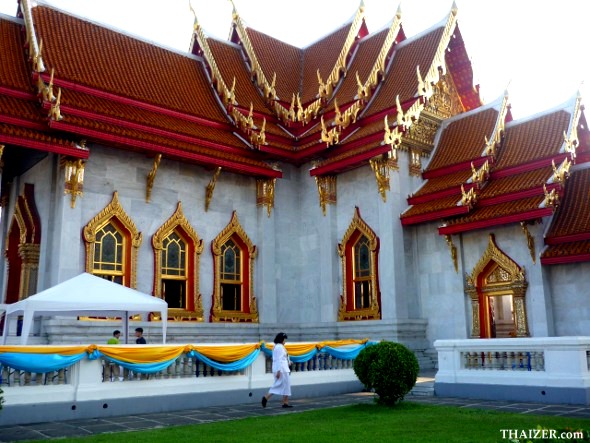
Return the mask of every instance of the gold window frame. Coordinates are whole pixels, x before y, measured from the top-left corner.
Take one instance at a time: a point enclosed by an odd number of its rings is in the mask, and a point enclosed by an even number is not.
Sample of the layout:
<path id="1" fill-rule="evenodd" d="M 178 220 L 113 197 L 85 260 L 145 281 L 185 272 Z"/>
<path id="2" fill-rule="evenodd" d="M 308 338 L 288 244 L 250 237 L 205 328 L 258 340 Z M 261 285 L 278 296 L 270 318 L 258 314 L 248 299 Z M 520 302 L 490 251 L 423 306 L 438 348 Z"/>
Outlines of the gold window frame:
<path id="1" fill-rule="evenodd" d="M 381 318 L 380 299 L 378 272 L 378 262 L 379 240 L 376 234 L 366 223 L 362 218 L 358 207 L 355 207 L 354 216 L 342 240 L 337 249 L 341 259 L 342 269 L 342 294 L 340 298 L 340 305 L 338 313 L 338 321 L 363 320 L 375 320 Z M 354 305 L 349 306 L 349 296 L 354 297 L 354 292 L 350 295 L 348 288 L 354 280 L 354 248 L 359 238 L 363 235 L 369 240 L 370 262 L 370 279 L 371 283 L 370 304 L 369 308 L 358 309 L 354 309 Z M 356 232 L 360 233 L 359 237 L 352 244 L 351 240 Z M 350 258 L 346 256 L 348 251 L 350 251 Z M 353 263 L 347 263 L 350 259 Z M 354 288 L 353 284 L 350 288 Z"/>
<path id="2" fill-rule="evenodd" d="M 86 272 L 93 274 L 94 268 L 94 256 L 96 241 L 96 232 L 114 219 L 116 224 L 123 228 L 124 254 L 130 254 L 130 256 L 125 255 L 123 278 L 123 285 L 136 289 L 137 275 L 137 260 L 138 250 L 142 242 L 142 234 L 120 204 L 117 191 L 114 191 L 112 201 L 83 228 L 83 237 L 85 242 L 86 254 Z M 128 261 L 129 267 L 126 266 Z"/>
<path id="3" fill-rule="evenodd" d="M 258 323 L 259 320 L 256 297 L 254 295 L 254 261 L 257 251 L 255 247 L 240 224 L 238 219 L 237 212 L 233 211 L 231 219 L 229 223 L 218 235 L 212 242 L 212 251 L 214 259 L 214 289 L 211 313 L 211 322 L 249 322 Z M 242 302 L 242 311 L 228 311 L 222 309 L 221 294 L 221 282 L 222 247 L 230 238 L 236 238 L 241 241 L 235 243 L 241 249 L 242 255 L 242 259 L 241 263 L 242 269 L 242 299 L 247 301 L 247 303 Z M 247 304 L 249 308 L 249 312 L 244 312 Z M 247 285 L 243 283 L 247 276 L 248 281 Z M 238 243 L 243 243 L 243 247 Z"/>
<path id="4" fill-rule="evenodd" d="M 174 213 L 154 234 L 152 238 L 152 244 L 154 252 L 155 268 L 154 276 L 153 295 L 162 299 L 161 285 L 162 277 L 162 268 L 161 264 L 162 254 L 164 249 L 163 244 L 164 240 L 175 231 L 186 243 L 187 247 L 187 280 L 192 278 L 194 282 L 187 281 L 187 285 L 190 290 L 194 305 L 194 311 L 189 311 L 185 309 L 169 309 L 169 316 L 178 321 L 187 320 L 191 320 L 204 321 L 204 313 L 200 291 L 200 256 L 204 248 L 204 244 L 202 239 L 198 235 L 184 215 L 181 202 L 179 202 Z"/>
<path id="5" fill-rule="evenodd" d="M 513 295 L 513 301 L 516 331 L 516 337 L 529 337 L 525 296 L 528 285 L 524 269 L 515 262 L 496 246 L 494 234 L 490 234 L 487 248 L 471 273 L 466 275 L 465 294 L 470 297 L 472 308 L 472 338 L 480 338 L 481 333 L 480 316 L 480 297 L 500 295 Z M 488 281 L 490 276 L 497 271 L 501 272 L 503 278 L 495 278 L 493 283 Z"/>

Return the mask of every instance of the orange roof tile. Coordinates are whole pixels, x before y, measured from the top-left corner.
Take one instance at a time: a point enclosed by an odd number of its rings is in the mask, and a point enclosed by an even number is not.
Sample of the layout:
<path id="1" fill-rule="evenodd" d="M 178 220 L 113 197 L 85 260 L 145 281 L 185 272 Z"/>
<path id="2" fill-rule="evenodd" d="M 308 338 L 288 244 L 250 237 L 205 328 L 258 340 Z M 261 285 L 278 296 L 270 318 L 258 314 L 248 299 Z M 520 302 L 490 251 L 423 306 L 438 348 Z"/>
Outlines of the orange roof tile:
<path id="1" fill-rule="evenodd" d="M 586 240 L 584 241 L 570 242 L 552 245 L 545 249 L 541 255 L 542 262 L 545 259 L 554 259 L 578 256 L 584 257 L 584 260 L 572 260 L 575 261 L 588 261 L 590 258 L 590 240 Z"/>
<path id="2" fill-rule="evenodd" d="M 454 120 L 444 128 L 432 158 L 427 167 L 427 171 L 434 170 L 446 167 L 450 165 L 473 160 L 480 157 L 485 147 L 485 138 L 490 139 L 498 118 L 498 110 L 491 108 Z"/>
<path id="3" fill-rule="evenodd" d="M 208 43 L 224 81 L 228 88 L 232 86 L 234 76 L 236 80 L 235 91 L 236 100 L 241 108 L 248 109 L 252 102 L 254 111 L 268 115 L 274 115 L 267 106 L 265 101 L 257 87 L 252 83 L 250 72 L 247 68 L 242 55 L 240 47 L 236 45 L 209 38 Z"/>
<path id="4" fill-rule="evenodd" d="M 4 95 L 0 95 L 0 115 L 4 115 L 10 117 L 29 121 L 38 124 L 46 125 L 47 120 L 46 116 L 48 111 L 42 111 L 37 102 L 29 100 L 23 100 Z"/>
<path id="5" fill-rule="evenodd" d="M 323 81 L 325 82 L 335 66 L 338 58 L 343 47 L 353 22 L 351 22 L 313 44 L 303 50 L 302 71 L 302 78 L 301 101 L 303 105 L 316 99 L 318 92 L 319 85 L 317 77 L 317 71 L 319 70 Z"/>
<path id="6" fill-rule="evenodd" d="M 385 80 L 377 92 L 375 99 L 370 105 L 368 115 L 372 115 L 395 107 L 396 96 L 399 95 L 401 104 L 413 98 L 417 92 L 418 82 L 416 71 L 416 66 L 420 66 L 420 70 L 423 76 L 432 64 L 443 34 L 444 28 L 441 27 L 415 39 L 409 39 L 400 44 L 395 51 L 393 61 Z"/>
<path id="7" fill-rule="evenodd" d="M 219 121 L 226 121 L 225 115 L 221 110 L 201 64 L 193 57 L 180 54 L 128 36 L 44 6 L 39 5 L 32 9 L 33 18 L 38 38 L 44 41 L 43 58 L 48 71 L 54 67 L 56 78 L 170 109 Z"/>
<path id="8" fill-rule="evenodd" d="M 3 60 L 0 64 L 0 86 L 2 86 L 25 92 L 32 92 L 30 80 L 30 69 L 25 62 L 24 51 L 24 44 L 20 24 L 0 18 L 0 46 Z"/>
<path id="9" fill-rule="evenodd" d="M 573 171 L 565 186 L 565 192 L 555 215 L 548 233 L 546 234 L 547 239 L 558 237 L 582 234 L 590 234 L 590 206 L 589 202 L 590 194 L 590 169 Z"/>
<path id="10" fill-rule="evenodd" d="M 447 189 L 465 184 L 472 174 L 472 170 L 461 170 L 453 173 L 435 177 L 428 180 L 423 185 L 412 197 L 417 197 L 435 193 Z"/>
<path id="11" fill-rule="evenodd" d="M 563 135 L 567 131 L 571 115 L 567 111 L 560 110 L 555 112 L 525 121 L 521 123 L 517 122 L 506 124 L 505 137 L 495 170 L 499 170 L 510 167 L 528 163 L 534 160 L 546 158 L 558 154 L 564 142 Z"/>
<path id="12" fill-rule="evenodd" d="M 301 49 L 283 42 L 260 32 L 246 27 L 246 31 L 251 42 L 261 67 L 268 81 L 272 82 L 273 74 L 276 73 L 276 83 L 275 85 L 277 96 L 284 102 L 290 103 L 292 95 L 300 91 L 301 77 L 298 73 L 301 73 L 301 64 L 303 53 Z"/>
<path id="13" fill-rule="evenodd" d="M 375 34 L 373 34 L 359 41 L 353 60 L 348 70 L 348 74 L 343 80 L 336 93 L 335 97 L 340 105 L 346 104 L 354 101 L 357 94 L 358 87 L 356 77 L 357 72 L 362 83 L 364 84 L 370 74 L 389 31 L 387 28 Z M 334 109 L 334 101 L 333 99 L 327 109 Z"/>
<path id="14" fill-rule="evenodd" d="M 453 195 L 448 197 L 440 198 L 424 203 L 411 206 L 410 208 L 401 215 L 401 218 L 405 218 L 409 217 L 433 212 L 437 212 L 442 210 L 452 208 L 457 206 L 457 202 L 461 200 L 461 195 Z"/>
<path id="15" fill-rule="evenodd" d="M 511 215 L 524 214 L 527 212 L 538 209 L 540 204 L 544 201 L 544 196 L 533 196 L 535 197 L 526 198 L 490 206 L 479 207 L 469 214 L 460 218 L 450 219 L 446 222 L 450 225 L 464 224 L 478 221 L 491 220 Z"/>
<path id="16" fill-rule="evenodd" d="M 495 197 L 502 195 L 517 193 L 517 192 L 529 189 L 541 187 L 549 180 L 553 173 L 552 167 L 550 166 L 534 170 L 497 179 L 489 180 L 488 184 L 483 189 L 480 194 L 480 199 Z"/>

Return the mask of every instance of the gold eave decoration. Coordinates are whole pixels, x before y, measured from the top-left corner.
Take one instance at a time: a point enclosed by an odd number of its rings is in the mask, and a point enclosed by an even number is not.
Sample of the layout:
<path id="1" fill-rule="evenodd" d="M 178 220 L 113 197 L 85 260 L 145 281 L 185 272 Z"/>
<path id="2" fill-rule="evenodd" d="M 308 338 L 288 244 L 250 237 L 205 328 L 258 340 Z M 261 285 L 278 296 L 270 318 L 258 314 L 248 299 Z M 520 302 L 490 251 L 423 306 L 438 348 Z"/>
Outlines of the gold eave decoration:
<path id="1" fill-rule="evenodd" d="M 581 95 L 578 91 L 575 102 L 571 120 L 570 125 L 569 133 L 564 132 L 564 144 L 563 151 L 569 153 L 573 162 L 575 163 L 577 147 L 579 146 L 579 141 L 578 136 L 577 129 L 583 108 L 581 99 Z"/>
<path id="2" fill-rule="evenodd" d="M 337 176 L 316 176 L 315 178 L 318 190 L 320 207 L 322 208 L 322 212 L 325 217 L 326 214 L 326 206 L 336 204 L 337 200 L 336 186 L 337 180 Z"/>
<path id="3" fill-rule="evenodd" d="M 554 188 L 550 191 L 549 192 L 545 183 L 543 187 L 545 197 L 543 202 L 542 203 L 542 207 L 556 209 L 559 204 L 560 200 L 560 198 L 556 188 Z"/>
<path id="4" fill-rule="evenodd" d="M 560 165 L 558 169 L 555 165 L 555 161 L 553 159 L 552 162 L 553 174 L 551 180 L 553 183 L 557 183 L 562 184 L 569 178 L 569 173 L 572 162 L 566 157 Z"/>
<path id="5" fill-rule="evenodd" d="M 225 321 L 240 322 L 249 322 L 258 323 L 259 319 L 258 314 L 256 297 L 254 295 L 254 262 L 257 252 L 256 247 L 251 241 L 240 224 L 238 219 L 237 212 L 234 211 L 230 222 L 218 235 L 212 242 L 212 251 L 215 263 L 213 304 L 211 317 L 213 322 Z M 219 277 L 221 264 L 222 254 L 221 248 L 234 234 L 238 236 L 248 250 L 249 259 L 249 263 L 242 263 L 243 268 L 243 272 L 248 272 L 249 278 L 249 313 L 233 311 L 226 311 L 222 309 L 221 290 L 221 283 Z"/>
<path id="6" fill-rule="evenodd" d="M 386 202 L 386 192 L 390 190 L 390 165 L 389 158 L 385 157 L 374 158 L 370 159 L 370 165 L 375 175 L 376 180 L 377 184 L 378 190 L 382 198 L 383 202 Z"/>
<path id="7" fill-rule="evenodd" d="M 84 175 L 85 164 L 82 159 L 75 159 L 67 157 L 63 157 L 60 161 L 64 169 L 65 178 L 64 183 L 64 194 L 70 194 L 71 198 L 71 209 L 75 208 L 76 198 L 83 195 Z"/>
<path id="8" fill-rule="evenodd" d="M 525 235 L 526 240 L 529 251 L 533 264 L 536 264 L 536 250 L 535 245 L 534 238 L 530 233 L 528 229 L 527 223 L 523 220 L 520 224 L 524 235 Z"/>
<path id="9" fill-rule="evenodd" d="M 451 235 L 445 235 L 445 240 L 447 244 L 448 245 L 455 271 L 458 273 L 458 262 L 457 249 L 455 245 L 453 244 L 452 237 Z"/>
<path id="10" fill-rule="evenodd" d="M 384 118 L 384 136 L 382 144 L 390 145 L 392 151 L 397 159 L 397 154 L 395 152 L 402 142 L 402 134 L 398 126 L 394 127 L 392 131 L 389 126 L 387 114 Z"/>
<path id="11" fill-rule="evenodd" d="M 433 94 L 432 85 L 438 83 L 440 74 L 444 75 L 446 72 L 445 53 L 456 27 L 458 9 L 455 2 L 453 2 L 444 31 L 434 56 L 433 61 L 422 81 L 418 69 L 418 95 L 428 99 Z"/>
<path id="12" fill-rule="evenodd" d="M 494 129 L 490 138 L 488 140 L 487 136 L 484 136 L 485 146 L 482 156 L 484 155 L 495 159 L 497 149 L 501 144 L 502 139 L 505 129 L 505 121 L 507 113 L 509 109 L 509 101 L 508 92 L 506 90 L 502 101 Z"/>
<path id="13" fill-rule="evenodd" d="M 205 191 L 205 212 L 207 212 L 209 208 L 213 195 L 213 194 L 217 180 L 220 174 L 222 169 L 221 167 L 217 167 L 214 174 L 212 178 L 206 186 Z"/>
<path id="14" fill-rule="evenodd" d="M 38 93 L 40 93 L 42 98 L 44 102 L 54 103 L 56 99 L 53 92 L 54 78 L 55 71 L 53 67 L 51 70 L 50 79 L 48 85 L 45 85 L 40 74 L 38 77 L 37 85 L 38 89 Z"/>
<path id="15" fill-rule="evenodd" d="M 180 318 L 187 318 L 196 317 L 198 321 L 204 321 L 204 312 L 202 302 L 202 297 L 199 290 L 200 286 L 199 272 L 200 268 L 200 256 L 204 248 L 204 243 L 184 215 L 181 202 L 178 202 L 176 210 L 172 216 L 155 232 L 152 238 L 152 244 L 154 251 L 155 266 L 154 285 L 154 296 L 162 299 L 161 286 L 162 272 L 161 265 L 163 246 L 163 240 L 178 228 L 182 228 L 182 235 L 188 236 L 191 243 L 194 255 L 192 256 L 193 269 L 188 273 L 193 275 L 194 282 L 192 294 L 194 305 L 194 312 L 189 311 L 178 313 Z"/>
<path id="16" fill-rule="evenodd" d="M 256 148 L 260 148 L 260 146 L 267 145 L 266 136 L 265 129 L 266 131 L 266 118 L 263 118 L 263 122 L 261 127 L 259 131 L 258 132 L 252 131 L 251 135 L 250 136 L 250 141 L 253 147 Z"/>
<path id="17" fill-rule="evenodd" d="M 220 98 L 222 98 L 224 105 L 227 107 L 231 106 L 235 104 L 235 95 L 234 91 L 229 89 L 224 81 L 209 45 L 205 34 L 197 19 L 196 14 L 189 0 L 189 6 L 194 16 L 194 36 L 203 52 L 204 57 L 208 64 L 211 70 L 211 75 L 212 81 L 216 86 L 216 90 Z"/>
<path id="18" fill-rule="evenodd" d="M 157 154 L 155 158 L 151 169 L 147 176 L 146 187 L 146 203 L 150 202 L 152 190 L 156 175 L 162 156 L 161 154 Z"/>
<path id="19" fill-rule="evenodd" d="M 496 246 L 494 234 L 490 234 L 487 248 L 473 270 L 471 274 L 465 274 L 465 293 L 470 297 L 472 304 L 472 337 L 479 338 L 480 334 L 479 315 L 479 300 L 480 294 L 484 296 L 496 293 L 509 294 L 513 296 L 514 311 L 517 337 L 525 337 L 529 336 L 525 302 L 525 296 L 528 284 L 526 280 L 525 270 L 519 266 Z M 479 275 L 493 268 L 484 279 Z"/>
<path id="20" fill-rule="evenodd" d="M 337 251 L 341 259 L 343 287 L 338 314 L 338 321 L 357 320 L 369 320 L 381 318 L 380 308 L 378 299 L 379 285 L 377 271 L 377 256 L 379 245 L 379 240 L 376 234 L 366 223 L 362 218 L 358 207 L 355 207 L 353 219 L 337 248 Z M 369 239 L 371 271 L 371 286 L 373 289 L 370 295 L 370 307 L 351 311 L 347 310 L 347 288 L 346 273 L 347 266 L 346 247 L 351 237 L 357 230 Z"/>
<path id="21" fill-rule="evenodd" d="M 339 143 L 340 132 L 339 132 L 337 127 L 333 127 L 328 130 L 324 121 L 323 114 L 321 117 L 321 129 L 322 127 L 321 136 L 321 141 L 326 143 L 326 147 L 330 147 Z"/>
<path id="22" fill-rule="evenodd" d="M 50 120 L 55 121 L 59 121 L 63 119 L 63 117 L 61 114 L 60 106 L 61 102 L 61 88 L 59 88 L 57 97 L 56 98 L 55 102 L 51 105 L 48 116 Z"/>
<path id="23" fill-rule="evenodd" d="M 44 72 L 45 68 L 42 57 L 42 39 L 39 44 L 38 44 L 31 12 L 31 0 L 20 0 L 20 8 L 24 19 L 26 36 L 26 41 L 25 45 L 29 48 L 29 56 L 32 61 L 34 71 L 38 73 Z"/>
<path id="24" fill-rule="evenodd" d="M 137 271 L 136 273 L 138 250 L 142 242 L 142 233 L 138 231 L 137 227 L 124 210 L 119 201 L 117 191 L 114 191 L 112 201 L 83 228 L 83 234 L 86 245 L 86 272 L 92 273 L 92 265 L 94 257 L 94 248 L 96 240 L 96 233 L 100 228 L 108 223 L 112 218 L 116 218 L 119 223 L 130 233 L 132 257 L 130 261 L 131 265 L 130 274 L 130 288 L 136 288 Z"/>
<path id="25" fill-rule="evenodd" d="M 470 179 L 470 182 L 477 185 L 480 189 L 484 183 L 485 183 L 489 176 L 489 162 L 490 161 L 486 160 L 479 169 L 476 169 L 473 162 L 471 162 L 472 175 Z"/>
<path id="26" fill-rule="evenodd" d="M 462 195 L 461 200 L 459 204 L 461 206 L 467 206 L 471 208 L 476 204 L 477 200 L 477 195 L 475 189 L 475 187 L 470 187 L 469 191 L 465 191 L 464 185 L 462 183 L 461 187 L 461 191 Z"/>
<path id="27" fill-rule="evenodd" d="M 257 191 L 257 195 L 256 202 L 257 206 L 266 206 L 267 212 L 268 217 L 270 217 L 272 208 L 274 207 L 275 191 L 276 178 L 271 178 L 267 179 L 256 179 Z"/>

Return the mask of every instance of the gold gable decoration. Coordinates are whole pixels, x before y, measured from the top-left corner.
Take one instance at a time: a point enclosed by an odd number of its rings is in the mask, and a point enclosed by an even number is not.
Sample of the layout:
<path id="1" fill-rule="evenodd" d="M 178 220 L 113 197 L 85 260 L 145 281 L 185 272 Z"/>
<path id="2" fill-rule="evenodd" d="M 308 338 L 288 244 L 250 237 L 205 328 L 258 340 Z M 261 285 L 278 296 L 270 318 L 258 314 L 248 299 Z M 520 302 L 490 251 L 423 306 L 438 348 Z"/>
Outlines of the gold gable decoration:
<path id="1" fill-rule="evenodd" d="M 367 320 L 380 319 L 381 315 L 378 297 L 379 291 L 377 267 L 379 240 L 376 234 L 366 223 L 362 218 L 358 207 L 355 207 L 354 215 L 352 220 L 340 243 L 338 244 L 337 251 L 341 259 L 342 271 L 343 290 L 340 301 L 340 305 L 338 313 L 338 321 L 357 320 Z M 347 262 L 346 251 L 347 245 L 352 236 L 357 230 L 369 240 L 371 271 L 370 279 L 371 283 L 370 305 L 369 308 L 349 311 L 347 305 Z"/>
<path id="2" fill-rule="evenodd" d="M 316 176 L 315 178 L 319 196 L 319 203 L 322 210 L 323 215 L 326 216 L 326 205 L 335 205 L 337 201 L 336 185 L 337 183 L 337 176 L 333 175 L 328 176 Z"/>
<path id="3" fill-rule="evenodd" d="M 211 311 L 211 320 L 214 322 L 247 322 L 258 323 L 259 320 L 256 297 L 254 295 L 254 262 L 257 252 L 256 247 L 251 241 L 242 227 L 238 219 L 237 212 L 233 211 L 230 222 L 217 236 L 212 243 L 212 251 L 214 258 L 214 282 L 213 305 Z M 242 272 L 248 273 L 249 279 L 248 294 L 249 312 L 231 311 L 223 310 L 222 307 L 220 274 L 222 259 L 222 247 L 233 235 L 237 235 L 246 247 L 248 254 L 248 263 L 243 263 Z"/>
<path id="4" fill-rule="evenodd" d="M 195 318 L 199 321 L 204 321 L 204 312 L 202 302 L 202 297 L 199 290 L 200 286 L 200 256 L 204 248 L 204 242 L 198 235 L 184 215 L 181 202 L 178 202 L 177 207 L 174 213 L 154 234 L 152 238 L 152 244 L 154 251 L 155 268 L 154 283 L 154 288 L 153 292 L 155 297 L 162 298 L 163 295 L 161 290 L 162 270 L 161 259 L 162 261 L 163 243 L 164 239 L 178 228 L 182 229 L 184 235 L 188 236 L 192 243 L 193 255 L 192 259 L 193 269 L 189 271 L 189 275 L 193 275 L 194 281 L 192 295 L 194 303 L 194 311 L 188 311 L 181 309 L 169 309 L 169 315 L 176 320 L 191 320 Z"/>
<path id="5" fill-rule="evenodd" d="M 80 159 L 65 157 L 60 157 L 60 164 L 64 169 L 65 178 L 64 189 L 64 194 L 71 194 L 71 209 L 75 208 L 76 198 L 83 195 L 85 162 Z"/>
<path id="6" fill-rule="evenodd" d="M 525 296 L 528 285 L 524 269 L 519 266 L 496 246 L 494 234 L 490 234 L 487 248 L 471 273 L 465 275 L 465 293 L 470 297 L 472 304 L 472 338 L 480 338 L 479 303 L 480 295 L 485 296 L 496 294 L 509 294 L 513 296 L 514 312 L 517 337 L 528 337 L 529 333 L 526 311 Z"/>
<path id="7" fill-rule="evenodd" d="M 83 228 L 83 236 L 86 243 L 86 272 L 92 273 L 93 267 L 94 251 L 96 239 L 96 232 L 113 218 L 117 219 L 130 234 L 131 248 L 130 247 L 132 256 L 130 261 L 131 267 L 129 276 L 131 288 L 136 288 L 137 274 L 137 258 L 138 250 L 142 242 L 142 234 L 124 210 L 119 201 L 117 191 L 114 191 L 112 201 Z"/>

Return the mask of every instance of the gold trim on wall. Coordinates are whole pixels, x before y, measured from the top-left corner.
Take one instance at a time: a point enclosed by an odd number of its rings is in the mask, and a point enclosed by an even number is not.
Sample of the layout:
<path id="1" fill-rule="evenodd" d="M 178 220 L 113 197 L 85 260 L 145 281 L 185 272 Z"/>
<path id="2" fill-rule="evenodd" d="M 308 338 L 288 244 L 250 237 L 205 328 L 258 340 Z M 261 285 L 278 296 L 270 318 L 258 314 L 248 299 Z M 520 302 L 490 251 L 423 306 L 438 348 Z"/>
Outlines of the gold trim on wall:
<path id="1" fill-rule="evenodd" d="M 360 216 L 359 208 L 355 206 L 354 216 L 342 240 L 338 245 L 337 249 L 338 253 L 341 258 L 342 270 L 342 278 L 343 286 L 338 315 L 338 321 L 374 319 L 380 319 L 381 317 L 379 302 L 379 287 L 377 267 L 378 259 L 379 240 L 375 233 Z M 369 241 L 370 253 L 371 273 L 370 277 L 371 283 L 370 308 L 355 310 L 351 311 L 347 310 L 347 280 L 353 278 L 353 276 L 347 276 L 347 260 L 346 253 L 349 240 L 356 231 L 367 237 Z"/>
<path id="2" fill-rule="evenodd" d="M 136 289 L 137 271 L 137 256 L 139 247 L 142 242 L 142 234 L 124 210 L 121 205 L 118 198 L 118 192 L 114 191 L 112 201 L 83 228 L 83 236 L 85 241 L 86 253 L 86 272 L 93 273 L 94 267 L 94 251 L 96 239 L 96 232 L 108 223 L 115 217 L 129 233 L 131 244 L 131 255 L 129 275 L 124 276 L 129 278 L 129 286 Z"/>
<path id="3" fill-rule="evenodd" d="M 192 273 L 194 281 L 192 294 L 194 305 L 194 311 L 189 311 L 181 309 L 170 309 L 168 314 L 176 320 L 190 320 L 195 318 L 199 321 L 204 321 L 204 313 L 200 291 L 200 273 L 200 256 L 204 247 L 203 241 L 192 227 L 184 215 L 181 202 L 178 202 L 176 210 L 172 216 L 155 232 L 152 238 L 152 244 L 154 251 L 155 266 L 153 295 L 158 298 L 162 298 L 161 288 L 162 272 L 162 266 L 161 262 L 163 247 L 163 240 L 180 227 L 183 231 L 182 236 L 187 235 L 190 240 L 189 248 L 192 249 Z M 190 279 L 191 270 L 187 270 Z"/>
<path id="4" fill-rule="evenodd" d="M 490 234 L 487 248 L 469 276 L 465 274 L 465 292 L 471 299 L 472 307 L 477 305 L 478 309 L 472 308 L 472 338 L 480 338 L 479 312 L 481 308 L 479 300 L 479 296 L 506 295 L 513 295 L 513 300 L 516 331 L 516 337 L 529 337 L 529 332 L 526 311 L 526 305 L 525 296 L 528 285 L 525 274 L 525 270 L 517 264 L 496 246 L 494 234 Z M 496 266 L 489 266 L 492 262 Z"/>
<path id="5" fill-rule="evenodd" d="M 233 211 L 231 219 L 229 223 L 218 235 L 212 242 L 212 251 L 214 258 L 214 283 L 213 304 L 211 312 L 211 320 L 214 322 L 249 322 L 258 323 L 259 319 L 258 314 L 256 298 L 254 295 L 254 261 L 257 252 L 256 247 L 252 242 L 240 224 L 238 219 L 237 212 Z M 248 290 L 249 313 L 236 311 L 228 311 L 222 309 L 221 291 L 221 278 L 222 246 L 235 234 L 246 247 L 249 256 L 248 263 L 242 263 L 242 273 L 248 273 L 249 281 L 248 288 L 242 288 L 242 291 Z"/>

